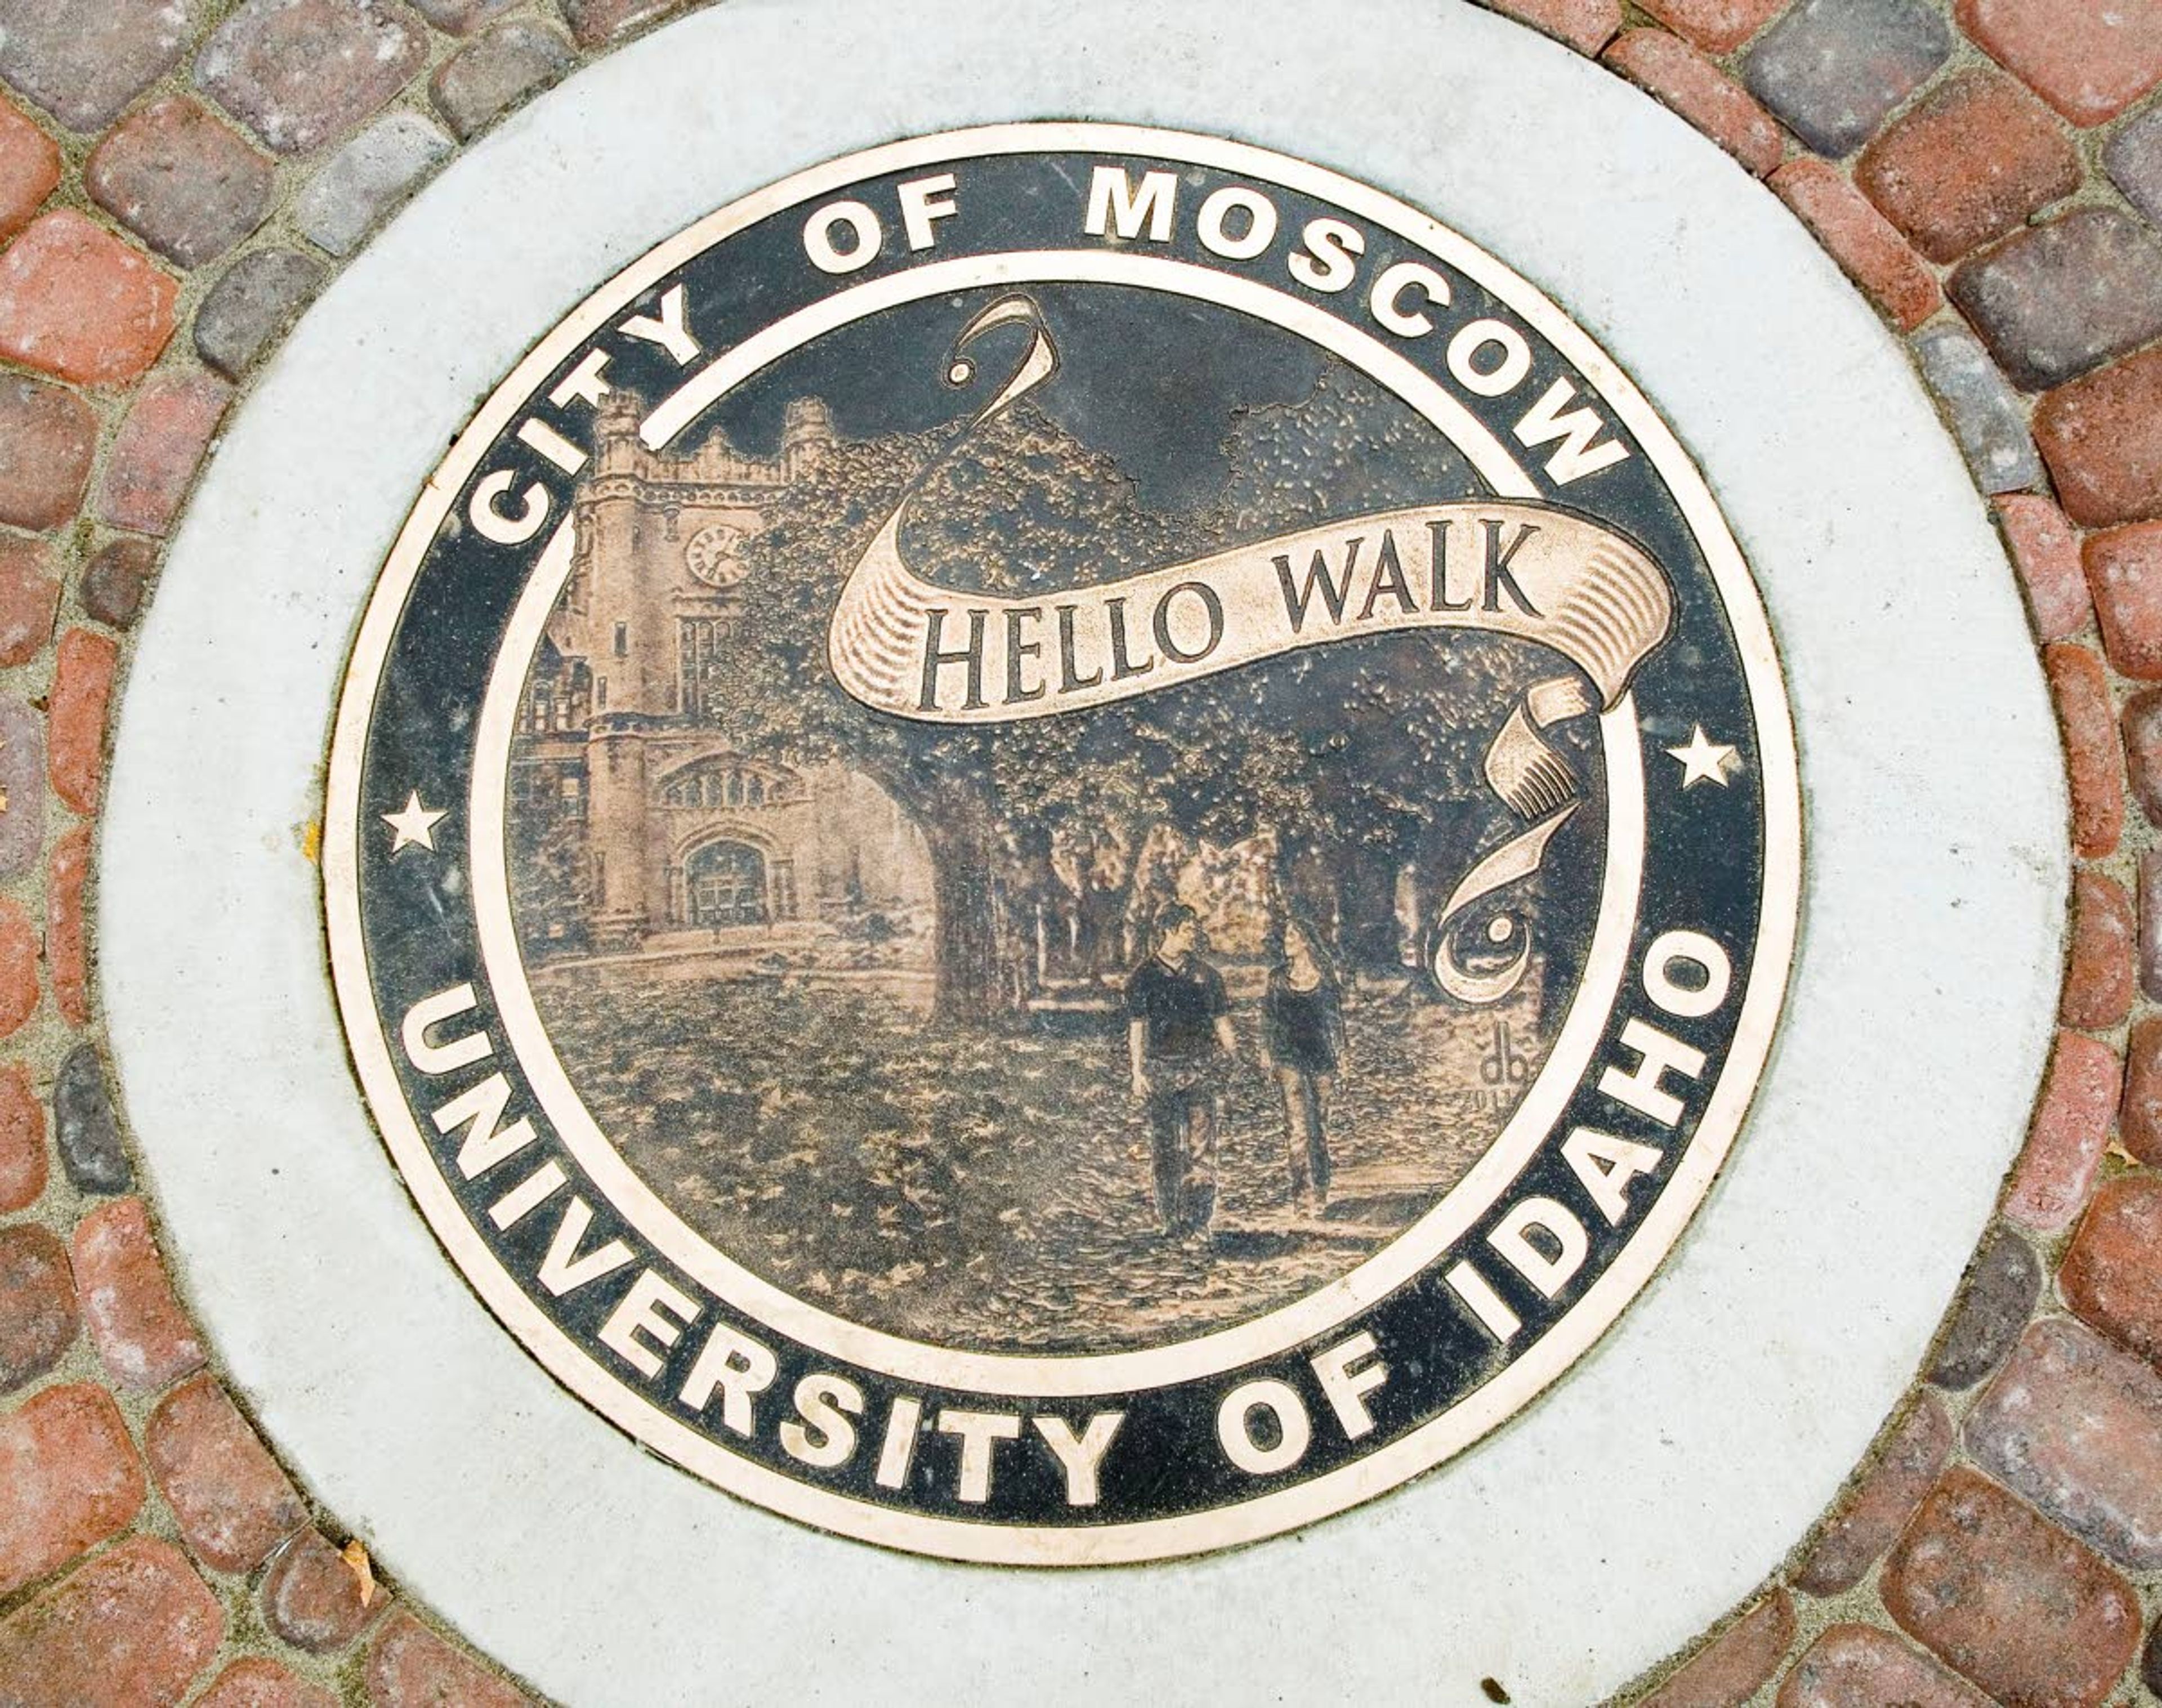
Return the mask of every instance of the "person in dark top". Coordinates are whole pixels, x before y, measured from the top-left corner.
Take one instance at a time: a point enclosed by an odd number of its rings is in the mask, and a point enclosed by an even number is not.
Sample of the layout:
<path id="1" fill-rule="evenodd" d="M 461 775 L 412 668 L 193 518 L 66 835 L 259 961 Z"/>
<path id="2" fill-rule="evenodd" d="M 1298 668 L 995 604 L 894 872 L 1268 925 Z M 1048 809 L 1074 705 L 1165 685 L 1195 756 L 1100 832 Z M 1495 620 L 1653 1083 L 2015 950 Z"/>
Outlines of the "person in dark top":
<path id="1" fill-rule="evenodd" d="M 1200 953 L 1202 927 L 1193 908 L 1173 902 L 1158 916 L 1154 927 L 1155 953 L 1129 976 L 1125 997 L 1133 1095 L 1144 1105 L 1153 1142 L 1156 1201 L 1166 1231 L 1174 1235 L 1205 1232 L 1212 1220 L 1215 1194 L 1215 1146 L 1225 1070 L 1237 1051 L 1223 979 Z"/>
<path id="2" fill-rule="evenodd" d="M 1283 926 L 1281 957 L 1270 974 L 1263 1000 L 1262 1045 L 1264 1062 L 1274 1069 L 1282 1099 L 1292 1199 L 1308 1214 L 1319 1214 L 1326 1204 L 1331 1170 L 1327 1136 L 1328 1110 L 1345 1043 L 1340 987 L 1329 958 L 1311 926 L 1294 916 Z"/>

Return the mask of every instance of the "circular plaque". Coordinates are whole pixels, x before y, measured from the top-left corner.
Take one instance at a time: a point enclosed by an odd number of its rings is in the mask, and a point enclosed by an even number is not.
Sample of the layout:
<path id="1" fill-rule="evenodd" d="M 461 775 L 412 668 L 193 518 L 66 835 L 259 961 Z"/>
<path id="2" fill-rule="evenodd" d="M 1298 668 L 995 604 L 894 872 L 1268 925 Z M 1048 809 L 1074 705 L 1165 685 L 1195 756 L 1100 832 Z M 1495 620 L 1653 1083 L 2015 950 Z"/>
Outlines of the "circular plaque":
<path id="1" fill-rule="evenodd" d="M 1792 734 L 1773 646 L 1748 571 L 1701 479 L 1651 405 L 1554 303 L 1434 217 L 1329 170 L 1228 141 L 1120 126 L 1042 123 L 924 137 L 816 168 L 710 216 L 604 285 L 504 380 L 423 492 L 382 574 L 353 650 L 331 760 L 325 904 L 341 1011 L 368 1102 L 420 1208 L 490 1308 L 563 1383 L 650 1447 L 744 1498 L 843 1534 L 956 1559 L 1047 1565 L 1146 1559 L 1250 1541 L 1343 1509 L 1434 1465 L 1518 1409 L 1594 1343 L 1677 1240 L 1734 1140 L 1773 1032 L 1793 944 L 1800 854 Z"/>

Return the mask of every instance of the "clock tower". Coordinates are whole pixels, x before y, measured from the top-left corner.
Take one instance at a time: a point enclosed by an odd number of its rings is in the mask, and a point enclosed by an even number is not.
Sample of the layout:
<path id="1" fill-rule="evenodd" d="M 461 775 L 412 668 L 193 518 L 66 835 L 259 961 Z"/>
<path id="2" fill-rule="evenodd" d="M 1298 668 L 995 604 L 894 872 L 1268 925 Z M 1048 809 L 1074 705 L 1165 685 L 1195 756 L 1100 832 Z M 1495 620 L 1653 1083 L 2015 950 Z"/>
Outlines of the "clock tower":
<path id="1" fill-rule="evenodd" d="M 618 391 L 598 409 L 591 471 L 575 502 L 575 562 L 530 678 L 513 760 L 514 834 L 555 838 L 579 905 L 554 905 L 526 931 L 535 944 L 632 951 L 679 932 L 785 931 L 852 907 L 927 901 L 930 884 L 921 838 L 900 809 L 870 781 L 834 765 L 794 768 L 731 753 L 716 728 L 744 590 L 745 550 L 774 500 L 817 466 L 835 437 L 827 406 L 812 398 L 790 404 L 775 457 L 745 456 L 718 430 L 686 456 L 655 454 L 639 439 L 641 400 Z"/>

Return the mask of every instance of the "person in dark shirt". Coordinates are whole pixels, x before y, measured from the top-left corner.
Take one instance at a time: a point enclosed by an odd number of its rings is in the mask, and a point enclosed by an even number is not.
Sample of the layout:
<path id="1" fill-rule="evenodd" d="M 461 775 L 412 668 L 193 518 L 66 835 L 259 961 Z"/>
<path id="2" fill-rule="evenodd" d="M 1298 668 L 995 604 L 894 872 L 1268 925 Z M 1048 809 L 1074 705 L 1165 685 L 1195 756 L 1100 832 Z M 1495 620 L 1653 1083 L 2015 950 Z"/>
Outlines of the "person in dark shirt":
<path id="1" fill-rule="evenodd" d="M 1194 909 L 1177 902 L 1165 908 L 1154 924 L 1155 953 L 1128 978 L 1125 999 L 1133 1095 L 1143 1105 L 1152 1136 L 1156 1200 L 1166 1231 L 1174 1235 L 1205 1232 L 1212 1220 L 1215 1194 L 1215 1147 L 1225 1068 L 1235 1055 L 1236 1045 L 1222 977 L 1200 954 L 1201 924 Z"/>
<path id="2" fill-rule="evenodd" d="M 1331 1168 L 1326 1129 L 1329 1104 L 1345 1042 L 1340 988 L 1330 960 L 1311 926 L 1294 916 L 1283 927 L 1281 956 L 1270 974 L 1263 1000 L 1262 1045 L 1264 1062 L 1274 1069 L 1282 1099 L 1292 1199 L 1308 1214 L 1318 1215 L 1326 1204 Z"/>

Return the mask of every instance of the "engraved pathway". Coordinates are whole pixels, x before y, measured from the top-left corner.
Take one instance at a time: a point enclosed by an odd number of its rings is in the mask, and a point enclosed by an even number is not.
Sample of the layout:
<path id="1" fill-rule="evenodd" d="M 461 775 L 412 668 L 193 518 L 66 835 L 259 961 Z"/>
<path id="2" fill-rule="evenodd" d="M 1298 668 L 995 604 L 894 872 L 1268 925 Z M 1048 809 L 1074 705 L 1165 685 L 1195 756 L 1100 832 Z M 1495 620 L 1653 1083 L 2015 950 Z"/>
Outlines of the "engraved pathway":
<path id="1" fill-rule="evenodd" d="M 1330 1127 L 1338 1177 L 1327 1214 L 1316 1220 L 1291 1209 L 1280 1104 L 1257 1059 L 1254 1005 L 1233 995 L 1241 1046 L 1219 1143 L 1219 1202 L 1213 1239 L 1168 1240 L 1156 1222 L 1148 1133 L 1127 1089 L 1121 1034 L 978 1031 L 921 1025 L 873 992 L 787 978 L 653 980 L 628 964 L 555 973 L 539 990 L 551 1036 L 594 1115 L 635 1169 L 692 1225 L 750 1268 L 844 1315 L 892 1332 L 995 1350 L 1064 1350 L 1150 1344 L 1245 1319 L 1345 1272 L 1408 1225 L 1477 1158 L 1515 1099 L 1497 1034 L 1528 1073 L 1534 1066 L 1529 996 L 1474 1014 L 1400 990 L 1362 990 L 1347 1010 L 1352 1052 Z"/>

